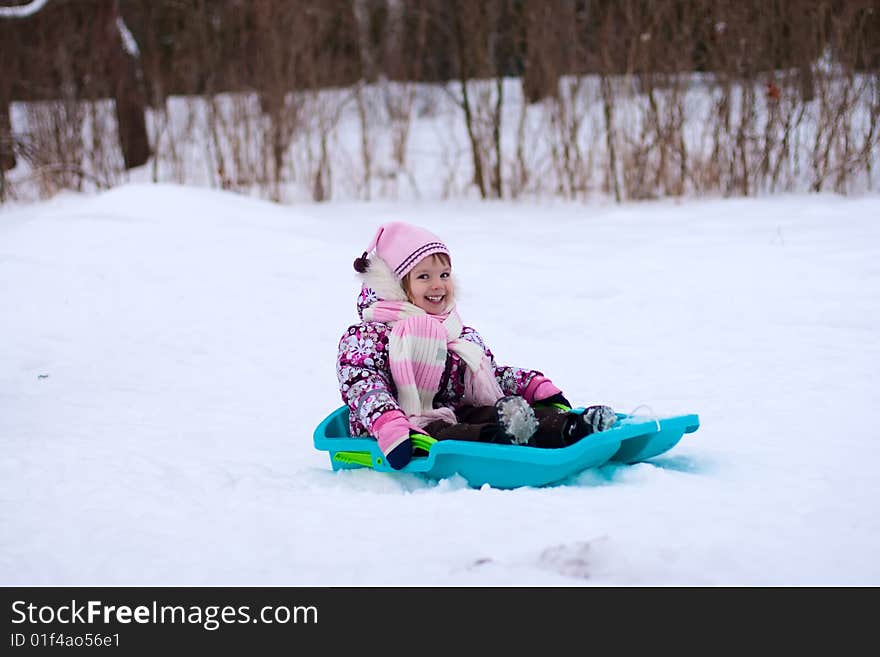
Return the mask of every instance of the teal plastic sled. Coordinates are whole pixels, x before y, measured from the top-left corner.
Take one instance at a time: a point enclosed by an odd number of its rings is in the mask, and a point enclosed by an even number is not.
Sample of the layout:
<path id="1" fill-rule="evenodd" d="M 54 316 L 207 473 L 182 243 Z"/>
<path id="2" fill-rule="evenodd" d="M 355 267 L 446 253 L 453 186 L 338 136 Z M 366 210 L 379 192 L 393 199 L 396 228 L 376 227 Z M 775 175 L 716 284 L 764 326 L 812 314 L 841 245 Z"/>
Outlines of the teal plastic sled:
<path id="1" fill-rule="evenodd" d="M 351 437 L 349 433 L 349 412 L 345 405 L 330 413 L 313 432 L 315 449 L 328 451 L 333 470 L 368 468 L 383 472 L 397 472 L 418 474 L 437 481 L 458 474 L 472 487 L 478 488 L 486 484 L 494 488 L 509 489 L 527 486 L 540 487 L 558 483 L 582 471 L 611 462 L 630 464 L 647 460 L 667 451 L 676 445 L 684 434 L 696 431 L 699 427 L 699 417 L 693 414 L 658 418 L 634 415 L 618 414 L 618 421 L 611 429 L 591 435 L 568 447 L 556 449 L 482 443 L 456 440 L 446 440 L 433 443 L 426 456 L 413 458 L 402 470 L 394 470 L 388 464 L 373 437 Z"/>

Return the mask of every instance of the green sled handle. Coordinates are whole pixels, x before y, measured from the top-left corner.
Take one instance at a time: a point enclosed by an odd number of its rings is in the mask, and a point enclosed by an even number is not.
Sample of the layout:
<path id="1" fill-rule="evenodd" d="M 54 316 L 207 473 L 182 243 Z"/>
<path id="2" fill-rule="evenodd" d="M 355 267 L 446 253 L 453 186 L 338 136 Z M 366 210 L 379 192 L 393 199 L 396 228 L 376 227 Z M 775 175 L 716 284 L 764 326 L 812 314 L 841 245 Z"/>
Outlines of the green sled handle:
<path id="1" fill-rule="evenodd" d="M 373 462 L 373 457 L 370 452 L 362 451 L 339 451 L 334 454 L 333 458 L 337 461 L 371 468 L 382 463 L 381 457 L 376 457 L 376 463 Z M 432 437 L 424 434 L 412 434 L 411 439 L 414 447 L 429 452 L 432 446 L 438 441 Z"/>

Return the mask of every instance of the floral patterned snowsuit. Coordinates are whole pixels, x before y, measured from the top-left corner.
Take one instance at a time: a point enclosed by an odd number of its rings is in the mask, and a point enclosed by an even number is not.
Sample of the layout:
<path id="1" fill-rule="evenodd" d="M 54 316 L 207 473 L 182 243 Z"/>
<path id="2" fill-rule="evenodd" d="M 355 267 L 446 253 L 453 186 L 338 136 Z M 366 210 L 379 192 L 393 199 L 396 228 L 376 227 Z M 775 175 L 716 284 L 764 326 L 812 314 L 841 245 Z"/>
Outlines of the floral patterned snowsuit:
<path id="1" fill-rule="evenodd" d="M 372 424 L 383 412 L 401 409 L 396 398 L 396 389 L 391 375 L 388 357 L 388 341 L 391 331 L 390 326 L 380 322 L 363 321 L 363 310 L 379 299 L 370 287 L 363 286 L 357 301 L 358 313 L 362 321 L 348 328 L 338 343 L 337 372 L 342 400 L 349 408 L 350 435 L 355 436 L 372 435 Z M 473 328 L 464 326 L 460 337 L 475 343 L 482 348 L 494 368 L 496 379 L 505 395 L 522 395 L 535 376 L 543 376 L 541 372 L 509 366 L 499 366 L 481 337 Z M 463 406 L 465 365 L 457 355 L 449 351 L 438 394 L 434 398 L 434 407 L 445 406 L 455 411 Z"/>

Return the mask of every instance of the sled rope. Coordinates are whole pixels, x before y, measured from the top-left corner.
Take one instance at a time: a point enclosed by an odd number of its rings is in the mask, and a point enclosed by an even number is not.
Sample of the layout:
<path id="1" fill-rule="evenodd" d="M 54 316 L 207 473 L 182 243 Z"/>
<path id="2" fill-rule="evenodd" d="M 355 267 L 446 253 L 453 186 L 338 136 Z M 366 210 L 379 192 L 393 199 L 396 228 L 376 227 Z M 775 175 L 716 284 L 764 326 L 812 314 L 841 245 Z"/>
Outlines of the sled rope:
<path id="1" fill-rule="evenodd" d="M 651 407 L 646 404 L 641 404 L 630 411 L 629 415 L 635 416 L 638 410 L 643 409 L 647 409 L 649 417 L 653 419 L 656 425 L 658 433 L 661 429 L 661 424 L 659 419 Z"/>

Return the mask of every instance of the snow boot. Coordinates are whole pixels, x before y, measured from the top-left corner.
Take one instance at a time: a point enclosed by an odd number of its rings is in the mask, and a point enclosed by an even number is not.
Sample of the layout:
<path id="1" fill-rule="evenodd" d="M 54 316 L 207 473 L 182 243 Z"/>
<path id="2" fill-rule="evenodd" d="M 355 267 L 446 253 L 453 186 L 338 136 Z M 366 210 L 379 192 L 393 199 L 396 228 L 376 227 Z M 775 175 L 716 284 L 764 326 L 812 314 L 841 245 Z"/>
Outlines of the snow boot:
<path id="1" fill-rule="evenodd" d="M 544 411 L 539 411 L 539 426 L 529 443 L 533 446 L 545 448 L 560 448 L 569 446 L 594 433 L 610 428 L 616 420 L 616 415 L 613 410 L 606 406 L 595 406 L 585 409 L 584 413 L 559 411 L 555 413 Z"/>
<path id="2" fill-rule="evenodd" d="M 601 405 L 595 405 L 586 408 L 581 416 L 582 423 L 590 427 L 588 433 L 604 431 L 612 427 L 617 422 L 617 416 L 613 409 L 607 406 Z"/>
<path id="3" fill-rule="evenodd" d="M 533 410 L 523 397 L 511 395 L 500 398 L 495 404 L 495 410 L 498 427 L 498 434 L 496 442 L 526 445 L 539 426 Z"/>
<path id="4" fill-rule="evenodd" d="M 591 433 L 591 427 L 584 421 L 579 413 L 557 410 L 553 412 L 542 411 L 539 415 L 539 426 L 528 445 L 544 448 L 563 448 L 573 444 Z"/>
<path id="5" fill-rule="evenodd" d="M 581 413 L 571 412 L 562 414 L 564 421 L 561 431 L 561 436 L 564 447 L 572 444 L 591 434 L 607 430 L 617 421 L 616 413 L 608 406 L 597 405 L 588 407 Z"/>

